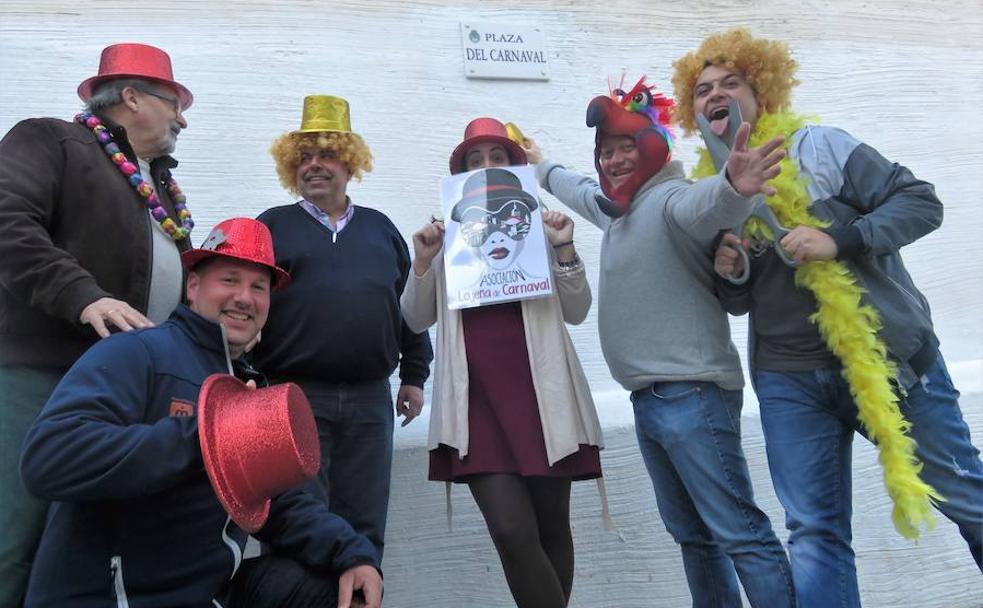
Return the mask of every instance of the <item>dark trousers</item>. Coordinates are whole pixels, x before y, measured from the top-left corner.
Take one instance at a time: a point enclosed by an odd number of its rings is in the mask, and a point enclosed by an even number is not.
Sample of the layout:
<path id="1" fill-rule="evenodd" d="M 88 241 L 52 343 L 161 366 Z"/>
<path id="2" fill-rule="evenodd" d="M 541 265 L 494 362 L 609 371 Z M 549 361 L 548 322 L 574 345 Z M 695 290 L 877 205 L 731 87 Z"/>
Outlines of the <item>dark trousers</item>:
<path id="1" fill-rule="evenodd" d="M 338 600 L 338 581 L 335 575 L 319 575 L 309 570 L 295 560 L 271 555 L 243 561 L 231 584 L 230 591 L 223 608 L 306 608 L 319 606 L 332 607 L 336 605 Z"/>
<path id="2" fill-rule="evenodd" d="M 348 521 L 356 531 L 366 536 L 377 547 L 380 563 L 383 555 L 385 530 L 388 508 L 393 445 L 394 415 L 392 396 L 388 378 L 359 384 L 329 384 L 309 382 L 300 383 L 312 407 L 318 429 L 321 451 L 321 466 L 318 476 L 319 483 L 326 495 L 329 510 Z"/>
<path id="3" fill-rule="evenodd" d="M 28 577 L 35 553 L 43 531 L 48 503 L 30 495 L 24 487 L 19 474 L 20 451 L 27 431 L 66 370 L 59 368 L 44 368 L 0 365 L 0 532 L 0 606 L 19 606 L 26 589 Z"/>

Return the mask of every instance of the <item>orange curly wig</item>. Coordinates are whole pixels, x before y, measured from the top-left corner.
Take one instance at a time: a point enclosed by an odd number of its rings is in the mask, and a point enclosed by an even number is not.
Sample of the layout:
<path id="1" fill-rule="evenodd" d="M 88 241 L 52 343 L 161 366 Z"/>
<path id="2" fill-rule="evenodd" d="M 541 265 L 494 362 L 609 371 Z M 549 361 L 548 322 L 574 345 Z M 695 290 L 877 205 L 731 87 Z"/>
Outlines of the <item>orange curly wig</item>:
<path id="1" fill-rule="evenodd" d="M 773 113 L 788 109 L 791 102 L 791 90 L 800 83 L 794 76 L 799 64 L 793 59 L 786 43 L 753 37 L 746 28 L 735 28 L 708 36 L 696 50 L 673 62 L 674 72 L 672 79 L 676 104 L 674 119 L 689 135 L 696 130 L 693 101 L 693 90 L 699 76 L 708 65 L 718 65 L 741 74 L 754 91 L 758 103 L 765 113 Z"/>
<path id="2" fill-rule="evenodd" d="M 301 161 L 301 154 L 304 149 L 312 149 L 331 150 L 337 159 L 347 166 L 354 179 L 360 181 L 364 173 L 372 170 L 372 155 L 369 148 L 358 134 L 344 132 L 314 132 L 310 133 L 286 133 L 275 140 L 271 146 L 270 152 L 276 163 L 276 169 L 281 185 L 292 194 L 300 196 L 300 192 L 296 182 L 296 173 Z"/>

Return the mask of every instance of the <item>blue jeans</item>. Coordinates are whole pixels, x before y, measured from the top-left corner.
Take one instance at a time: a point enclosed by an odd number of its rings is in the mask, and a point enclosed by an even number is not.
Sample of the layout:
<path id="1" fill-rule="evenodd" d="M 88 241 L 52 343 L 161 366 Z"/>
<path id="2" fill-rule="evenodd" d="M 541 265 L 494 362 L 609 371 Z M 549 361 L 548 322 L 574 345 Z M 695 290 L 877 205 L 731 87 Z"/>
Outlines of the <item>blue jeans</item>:
<path id="1" fill-rule="evenodd" d="M 794 593 L 790 566 L 783 548 L 775 534 L 768 518 L 755 504 L 748 468 L 741 445 L 740 420 L 742 392 L 721 389 L 711 382 L 660 382 L 632 394 L 639 447 L 654 487 L 659 511 L 667 530 L 681 547 L 685 572 L 695 608 L 729 608 L 742 606 L 735 570 L 753 607 L 776 608 L 794 605 Z"/>
<path id="2" fill-rule="evenodd" d="M 851 450 L 855 430 L 867 436 L 857 420 L 857 409 L 838 367 L 804 372 L 755 371 L 754 375 L 771 474 L 776 492 L 786 511 L 786 524 L 790 534 L 788 542 L 799 605 L 860 607 L 854 552 L 851 546 L 852 486 Z M 912 425 L 911 435 L 917 442 L 916 456 L 925 464 L 920 476 L 948 500 L 938 505 L 943 514 L 957 524 L 979 566 L 983 544 L 983 467 L 958 404 L 959 393 L 953 386 L 941 355 L 900 403 L 901 412 Z"/>
<path id="3" fill-rule="evenodd" d="M 301 385 L 312 407 L 319 434 L 321 453 L 321 466 L 318 476 L 319 484 L 327 496 L 329 510 L 348 521 L 356 531 L 366 536 L 376 547 L 381 562 L 384 549 L 384 538 L 388 509 L 393 446 L 394 412 L 389 380 L 387 378 L 358 384 L 329 384 L 306 382 Z"/>
<path id="4" fill-rule="evenodd" d="M 64 369 L 0 365 L 0 461 L 0 606 L 19 606 L 26 589 L 30 569 L 44 526 L 48 503 L 29 495 L 21 480 L 19 470 L 20 450 L 28 429 L 64 374 Z"/>

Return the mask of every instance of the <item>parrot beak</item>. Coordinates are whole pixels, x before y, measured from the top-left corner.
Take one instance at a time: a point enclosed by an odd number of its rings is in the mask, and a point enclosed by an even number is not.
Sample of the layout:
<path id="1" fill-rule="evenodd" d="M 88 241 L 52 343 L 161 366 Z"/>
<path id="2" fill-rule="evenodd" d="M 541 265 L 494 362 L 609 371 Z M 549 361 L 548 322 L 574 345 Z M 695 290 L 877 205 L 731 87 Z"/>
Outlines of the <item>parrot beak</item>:
<path id="1" fill-rule="evenodd" d="M 593 128 L 602 127 L 606 119 L 616 104 L 611 98 L 604 96 L 597 96 L 589 104 L 586 117 L 586 123 L 589 128 Z"/>

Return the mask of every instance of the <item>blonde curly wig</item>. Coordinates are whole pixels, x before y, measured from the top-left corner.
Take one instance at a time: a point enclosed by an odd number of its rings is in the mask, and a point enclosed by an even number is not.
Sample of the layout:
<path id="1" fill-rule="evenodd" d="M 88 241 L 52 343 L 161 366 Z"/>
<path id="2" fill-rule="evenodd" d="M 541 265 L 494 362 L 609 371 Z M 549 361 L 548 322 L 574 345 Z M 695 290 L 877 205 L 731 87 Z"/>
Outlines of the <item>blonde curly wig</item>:
<path id="1" fill-rule="evenodd" d="M 301 161 L 301 154 L 304 149 L 331 150 L 337 159 L 344 163 L 351 173 L 353 178 L 360 181 L 364 173 L 372 170 L 372 155 L 369 148 L 358 134 L 353 133 L 337 132 L 314 132 L 310 133 L 286 133 L 275 140 L 271 146 L 270 152 L 276 163 L 276 169 L 281 185 L 292 194 L 301 196 L 296 180 L 296 173 Z"/>
<path id="2" fill-rule="evenodd" d="M 788 109 L 791 101 L 791 90 L 800 83 L 794 76 L 798 67 L 786 43 L 753 37 L 746 28 L 736 28 L 714 34 L 705 39 L 697 50 L 686 55 L 673 63 L 674 71 L 672 79 L 676 103 L 674 119 L 689 135 L 697 129 L 694 117 L 693 91 L 698 78 L 707 66 L 716 65 L 740 73 L 755 93 L 758 104 L 764 112 L 773 113 Z"/>

